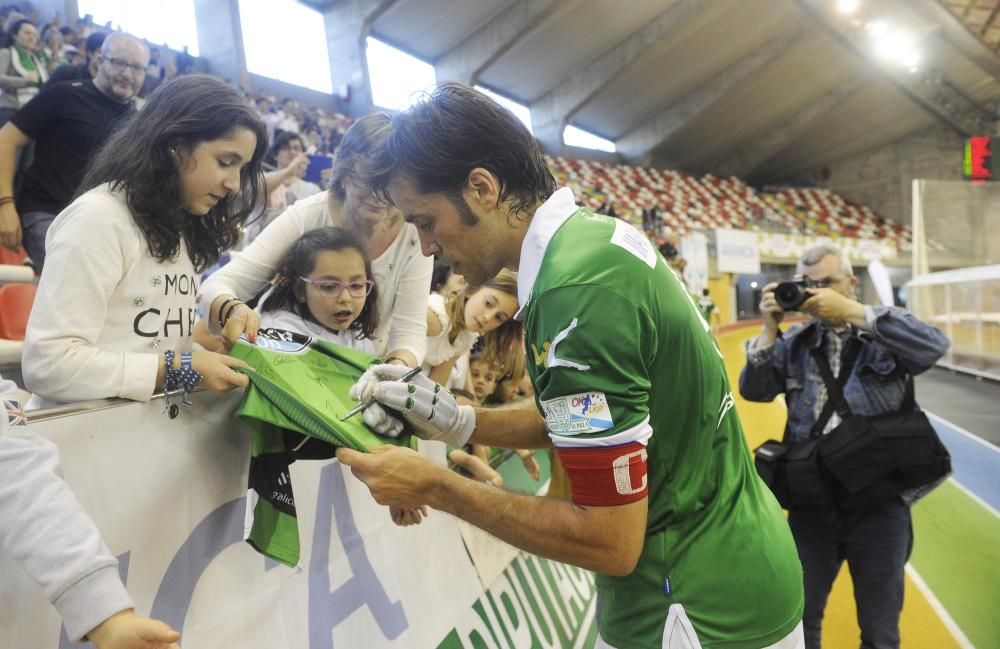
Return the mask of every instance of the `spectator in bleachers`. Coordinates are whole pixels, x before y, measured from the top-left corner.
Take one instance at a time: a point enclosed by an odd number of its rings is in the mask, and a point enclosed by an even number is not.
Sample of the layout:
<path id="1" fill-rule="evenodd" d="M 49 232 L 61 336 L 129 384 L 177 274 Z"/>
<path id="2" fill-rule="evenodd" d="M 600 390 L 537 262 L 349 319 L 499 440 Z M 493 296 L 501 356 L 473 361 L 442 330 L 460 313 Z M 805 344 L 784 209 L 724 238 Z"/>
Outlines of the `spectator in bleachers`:
<path id="1" fill-rule="evenodd" d="M 64 42 L 62 33 L 56 24 L 47 24 L 42 31 L 42 45 L 43 43 L 42 56 L 48 73 L 52 72 L 56 69 L 69 63 L 64 54 Z"/>
<path id="2" fill-rule="evenodd" d="M 265 180 L 267 191 L 267 199 L 262 211 L 247 224 L 244 236 L 244 245 L 249 245 L 260 233 L 269 224 L 289 207 L 301 199 L 317 194 L 322 191 L 319 186 L 303 179 L 311 161 L 304 151 L 304 140 L 297 134 L 289 132 L 281 132 L 274 139 L 268 157 L 274 160 L 276 170 L 265 173 Z"/>
<path id="3" fill-rule="evenodd" d="M 233 306 L 231 299 L 248 300 L 266 289 L 294 241 L 307 231 L 332 225 L 350 230 L 361 237 L 372 260 L 372 271 L 380 292 L 378 303 L 378 327 L 375 334 L 376 352 L 389 361 L 415 367 L 423 360 L 426 347 L 426 309 L 433 261 L 422 256 L 415 226 L 405 223 L 400 212 L 391 204 L 379 201 L 356 179 L 359 167 L 384 138 L 389 129 L 389 117 L 383 114 L 373 114 L 360 119 L 347 132 L 334 160 L 330 190 L 299 201 L 276 219 L 239 255 L 207 279 L 201 288 L 202 306 L 209 312 L 207 319 L 211 333 L 220 333 L 231 344 L 242 334 L 254 335 L 259 327 L 259 318 L 250 307 L 242 303 Z M 228 301 L 230 306 L 220 315 L 220 308 Z"/>
<path id="4" fill-rule="evenodd" d="M 23 225 L 23 244 L 39 273 L 45 261 L 45 235 L 55 216 L 69 204 L 78 186 L 88 159 L 104 141 L 117 120 L 134 112 L 133 100 L 142 84 L 148 59 L 147 49 L 141 41 L 128 34 L 114 33 L 104 41 L 98 73 L 92 82 L 80 82 L 50 85 L 0 129 L 0 244 L 15 249 L 21 242 Z M 13 202 L 13 181 L 18 151 L 35 140 L 34 160 L 24 173 L 24 181 Z"/>
<path id="5" fill-rule="evenodd" d="M 161 621 L 135 616 L 132 603 L 118 574 L 118 563 L 101 538 L 98 530 L 62 479 L 57 446 L 46 439 L 29 433 L 14 383 L 0 377 L 0 475 L 14 477 L 0 482 L 0 546 L 39 585 L 62 617 L 68 638 L 73 642 L 91 641 L 99 649 L 177 649 L 178 634 Z"/>
<path id="6" fill-rule="evenodd" d="M 97 76 L 101 60 L 101 53 L 104 42 L 108 35 L 103 32 L 94 32 L 87 37 L 85 43 L 85 61 L 72 65 L 68 65 L 57 68 L 51 73 L 47 86 L 58 82 L 76 80 L 90 80 Z"/>
<path id="7" fill-rule="evenodd" d="M 120 126 L 91 160 L 76 199 L 54 222 L 48 237 L 49 262 L 40 280 L 27 330 L 23 356 L 25 386 L 36 394 L 33 404 L 115 397 L 146 400 L 163 387 L 192 389 L 197 385 L 219 392 L 247 384 L 247 377 L 231 369 L 244 363 L 219 353 L 191 351 L 198 275 L 238 241 L 239 229 L 262 190 L 261 166 L 266 146 L 266 128 L 236 90 L 214 77 L 190 74 L 156 89 L 142 110 Z"/>
<path id="8" fill-rule="evenodd" d="M 26 104 L 38 93 L 41 86 L 48 78 L 48 69 L 37 51 L 39 40 L 39 32 L 34 23 L 26 18 L 19 18 L 11 22 L 7 30 L 12 42 L 10 46 L 0 50 L 0 125 L 6 123 L 16 111 Z"/>
<path id="9" fill-rule="evenodd" d="M 300 129 L 300 123 L 299 108 L 296 102 L 290 98 L 285 98 L 282 102 L 281 108 L 275 115 L 275 129 L 295 133 L 299 133 Z"/>

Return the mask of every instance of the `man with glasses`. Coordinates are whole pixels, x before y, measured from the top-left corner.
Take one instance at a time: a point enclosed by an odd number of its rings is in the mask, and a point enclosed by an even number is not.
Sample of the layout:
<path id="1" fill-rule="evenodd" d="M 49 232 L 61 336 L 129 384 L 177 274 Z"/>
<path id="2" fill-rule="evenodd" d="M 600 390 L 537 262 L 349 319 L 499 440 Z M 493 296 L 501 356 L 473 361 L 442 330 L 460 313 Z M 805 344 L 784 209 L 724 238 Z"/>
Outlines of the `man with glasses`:
<path id="1" fill-rule="evenodd" d="M 106 38 L 102 47 L 97 73 L 93 80 L 55 84 L 44 89 L 16 113 L 0 131 L 0 244 L 15 250 L 22 243 L 40 273 L 44 261 L 46 231 L 56 215 L 70 203 L 91 154 L 100 147 L 118 122 L 135 111 L 134 100 L 143 83 L 149 56 L 148 49 L 139 39 L 125 33 L 113 33 Z M 32 141 L 35 143 L 34 159 L 23 175 L 23 182 L 15 197 L 14 178 L 18 152 Z"/>
<path id="2" fill-rule="evenodd" d="M 825 435 L 841 423 L 835 410 L 824 425 L 821 420 L 829 395 L 811 350 L 819 348 L 829 363 L 832 374 L 839 377 L 844 347 L 854 338 L 860 346 L 842 392 L 853 414 L 865 416 L 888 414 L 900 410 L 908 380 L 931 367 L 944 353 L 950 343 L 941 331 L 920 321 L 902 307 L 864 305 L 855 298 L 857 280 L 845 252 L 831 245 L 817 245 L 806 252 L 798 262 L 797 271 L 806 281 L 808 296 L 798 309 L 812 317 L 809 322 L 780 333 L 779 326 L 785 313 L 775 298 L 776 283 L 765 285 L 760 306 L 764 329 L 747 347 L 747 364 L 740 377 L 740 393 L 749 401 L 768 402 L 784 392 L 788 413 L 785 441 L 792 444 L 809 437 L 815 425 Z M 913 541 L 909 507 L 913 499 L 905 495 L 863 513 L 847 514 L 821 507 L 791 509 L 788 518 L 804 573 L 805 605 L 803 624 L 807 649 L 819 649 L 823 613 L 831 587 L 844 559 L 851 570 L 863 648 L 886 649 L 899 647 L 898 623 L 903 601 L 904 569 Z"/>

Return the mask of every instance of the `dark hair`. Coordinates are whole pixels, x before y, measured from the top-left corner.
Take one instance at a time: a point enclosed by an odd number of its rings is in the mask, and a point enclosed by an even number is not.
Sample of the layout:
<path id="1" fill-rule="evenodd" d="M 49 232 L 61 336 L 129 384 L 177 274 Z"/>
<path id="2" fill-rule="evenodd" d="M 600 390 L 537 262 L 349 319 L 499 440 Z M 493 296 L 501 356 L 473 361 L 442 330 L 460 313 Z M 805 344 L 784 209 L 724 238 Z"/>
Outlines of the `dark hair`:
<path id="1" fill-rule="evenodd" d="M 33 21 L 24 17 L 13 22 L 10 26 L 8 30 L 8 34 L 12 39 L 16 37 L 23 25 L 28 24 L 37 27 Z"/>
<path id="2" fill-rule="evenodd" d="M 301 136 L 297 133 L 289 131 L 282 131 L 276 135 L 267 156 L 276 158 L 277 154 L 281 151 L 289 147 L 292 140 L 298 140 L 301 146 L 304 148 L 304 142 Z"/>
<path id="3" fill-rule="evenodd" d="M 434 256 L 430 291 L 434 293 L 438 292 L 447 282 L 451 274 L 450 267 L 444 264 L 439 257 Z"/>
<path id="4" fill-rule="evenodd" d="M 88 36 L 85 42 L 85 53 L 89 55 L 100 50 L 108 34 L 104 32 L 94 32 Z"/>
<path id="5" fill-rule="evenodd" d="M 390 131 L 390 117 L 383 113 L 373 113 L 358 119 L 350 127 L 343 136 L 335 152 L 331 172 L 330 192 L 343 202 L 346 198 L 345 182 L 350 177 L 359 177 L 371 156 L 384 142 Z"/>
<path id="6" fill-rule="evenodd" d="M 391 133 L 366 168 L 365 181 L 382 199 L 390 199 L 387 186 L 393 177 L 402 177 L 414 183 L 420 193 L 444 193 L 458 208 L 466 204 L 460 196 L 473 169 L 480 167 L 492 172 L 500 186 L 499 204 L 509 200 L 512 215 L 530 214 L 536 203 L 546 200 L 556 189 L 555 181 L 534 138 L 517 117 L 489 97 L 464 84 L 444 82 L 422 101 L 391 118 Z M 475 217 L 469 212 L 463 218 Z"/>
<path id="7" fill-rule="evenodd" d="M 364 261 L 366 275 L 369 280 L 374 280 L 370 258 L 361 239 L 348 230 L 332 227 L 325 227 L 306 232 L 290 247 L 280 270 L 274 281 L 274 287 L 262 304 L 260 309 L 265 312 L 287 310 L 307 320 L 320 324 L 305 305 L 299 300 L 295 288 L 302 285 L 300 278 L 313 272 L 318 253 L 328 250 L 337 251 L 352 248 L 359 253 Z M 378 322 L 378 287 L 375 283 L 359 316 L 348 328 L 355 332 L 355 339 L 372 338 Z"/>
<path id="8" fill-rule="evenodd" d="M 103 183 L 110 183 L 111 188 L 124 190 L 133 219 L 146 241 L 150 254 L 160 262 L 173 258 L 178 253 L 183 239 L 196 270 L 200 272 L 217 261 L 222 252 L 237 245 L 240 227 L 252 211 L 264 186 L 261 163 L 267 144 L 266 126 L 235 89 L 208 75 L 189 75 L 163 84 L 151 94 L 142 109 L 120 125 L 92 158 L 77 192 L 78 196 Z M 240 191 L 222 198 L 205 216 L 193 216 L 183 209 L 177 162 L 172 151 L 190 153 L 201 143 L 231 136 L 240 127 L 250 130 L 257 138 L 252 158 L 241 173 Z"/>

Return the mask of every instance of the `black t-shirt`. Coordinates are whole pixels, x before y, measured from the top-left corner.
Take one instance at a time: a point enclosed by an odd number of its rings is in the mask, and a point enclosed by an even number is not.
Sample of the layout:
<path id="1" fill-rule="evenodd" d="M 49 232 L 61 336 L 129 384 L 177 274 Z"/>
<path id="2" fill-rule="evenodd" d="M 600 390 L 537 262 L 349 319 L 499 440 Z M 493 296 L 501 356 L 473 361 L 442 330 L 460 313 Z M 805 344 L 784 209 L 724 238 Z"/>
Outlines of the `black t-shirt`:
<path id="1" fill-rule="evenodd" d="M 23 184 L 17 195 L 16 207 L 20 214 L 35 211 L 57 214 L 70 203 L 80 182 L 89 158 L 104 142 L 123 116 L 134 113 L 133 103 L 120 103 L 107 97 L 90 80 L 55 84 L 43 89 L 11 118 L 11 122 L 35 141 L 34 160 L 24 174 Z"/>
<path id="2" fill-rule="evenodd" d="M 49 78 L 44 87 L 60 82 L 80 80 L 89 80 L 93 78 L 90 73 L 88 65 L 86 63 L 77 65 L 62 65 L 50 73 Z"/>

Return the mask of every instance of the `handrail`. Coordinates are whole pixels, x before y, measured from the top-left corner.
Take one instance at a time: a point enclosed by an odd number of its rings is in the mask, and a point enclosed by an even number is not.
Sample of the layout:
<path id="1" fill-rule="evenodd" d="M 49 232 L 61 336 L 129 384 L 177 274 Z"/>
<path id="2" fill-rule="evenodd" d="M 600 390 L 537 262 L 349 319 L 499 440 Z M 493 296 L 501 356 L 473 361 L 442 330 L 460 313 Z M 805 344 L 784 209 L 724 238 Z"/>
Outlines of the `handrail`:
<path id="1" fill-rule="evenodd" d="M 83 413 L 93 412 L 131 405 L 137 401 L 123 398 L 116 397 L 112 398 L 100 399 L 65 404 L 25 411 L 29 423 L 50 420 L 77 415 Z M 150 401 L 161 400 L 165 397 L 163 392 L 152 395 Z M 170 391 L 171 396 L 180 395 L 183 390 Z"/>
<path id="2" fill-rule="evenodd" d="M 0 264 L 0 284 L 11 283 L 24 283 L 33 284 L 37 282 L 37 278 L 33 270 L 30 266 L 20 265 Z"/>

